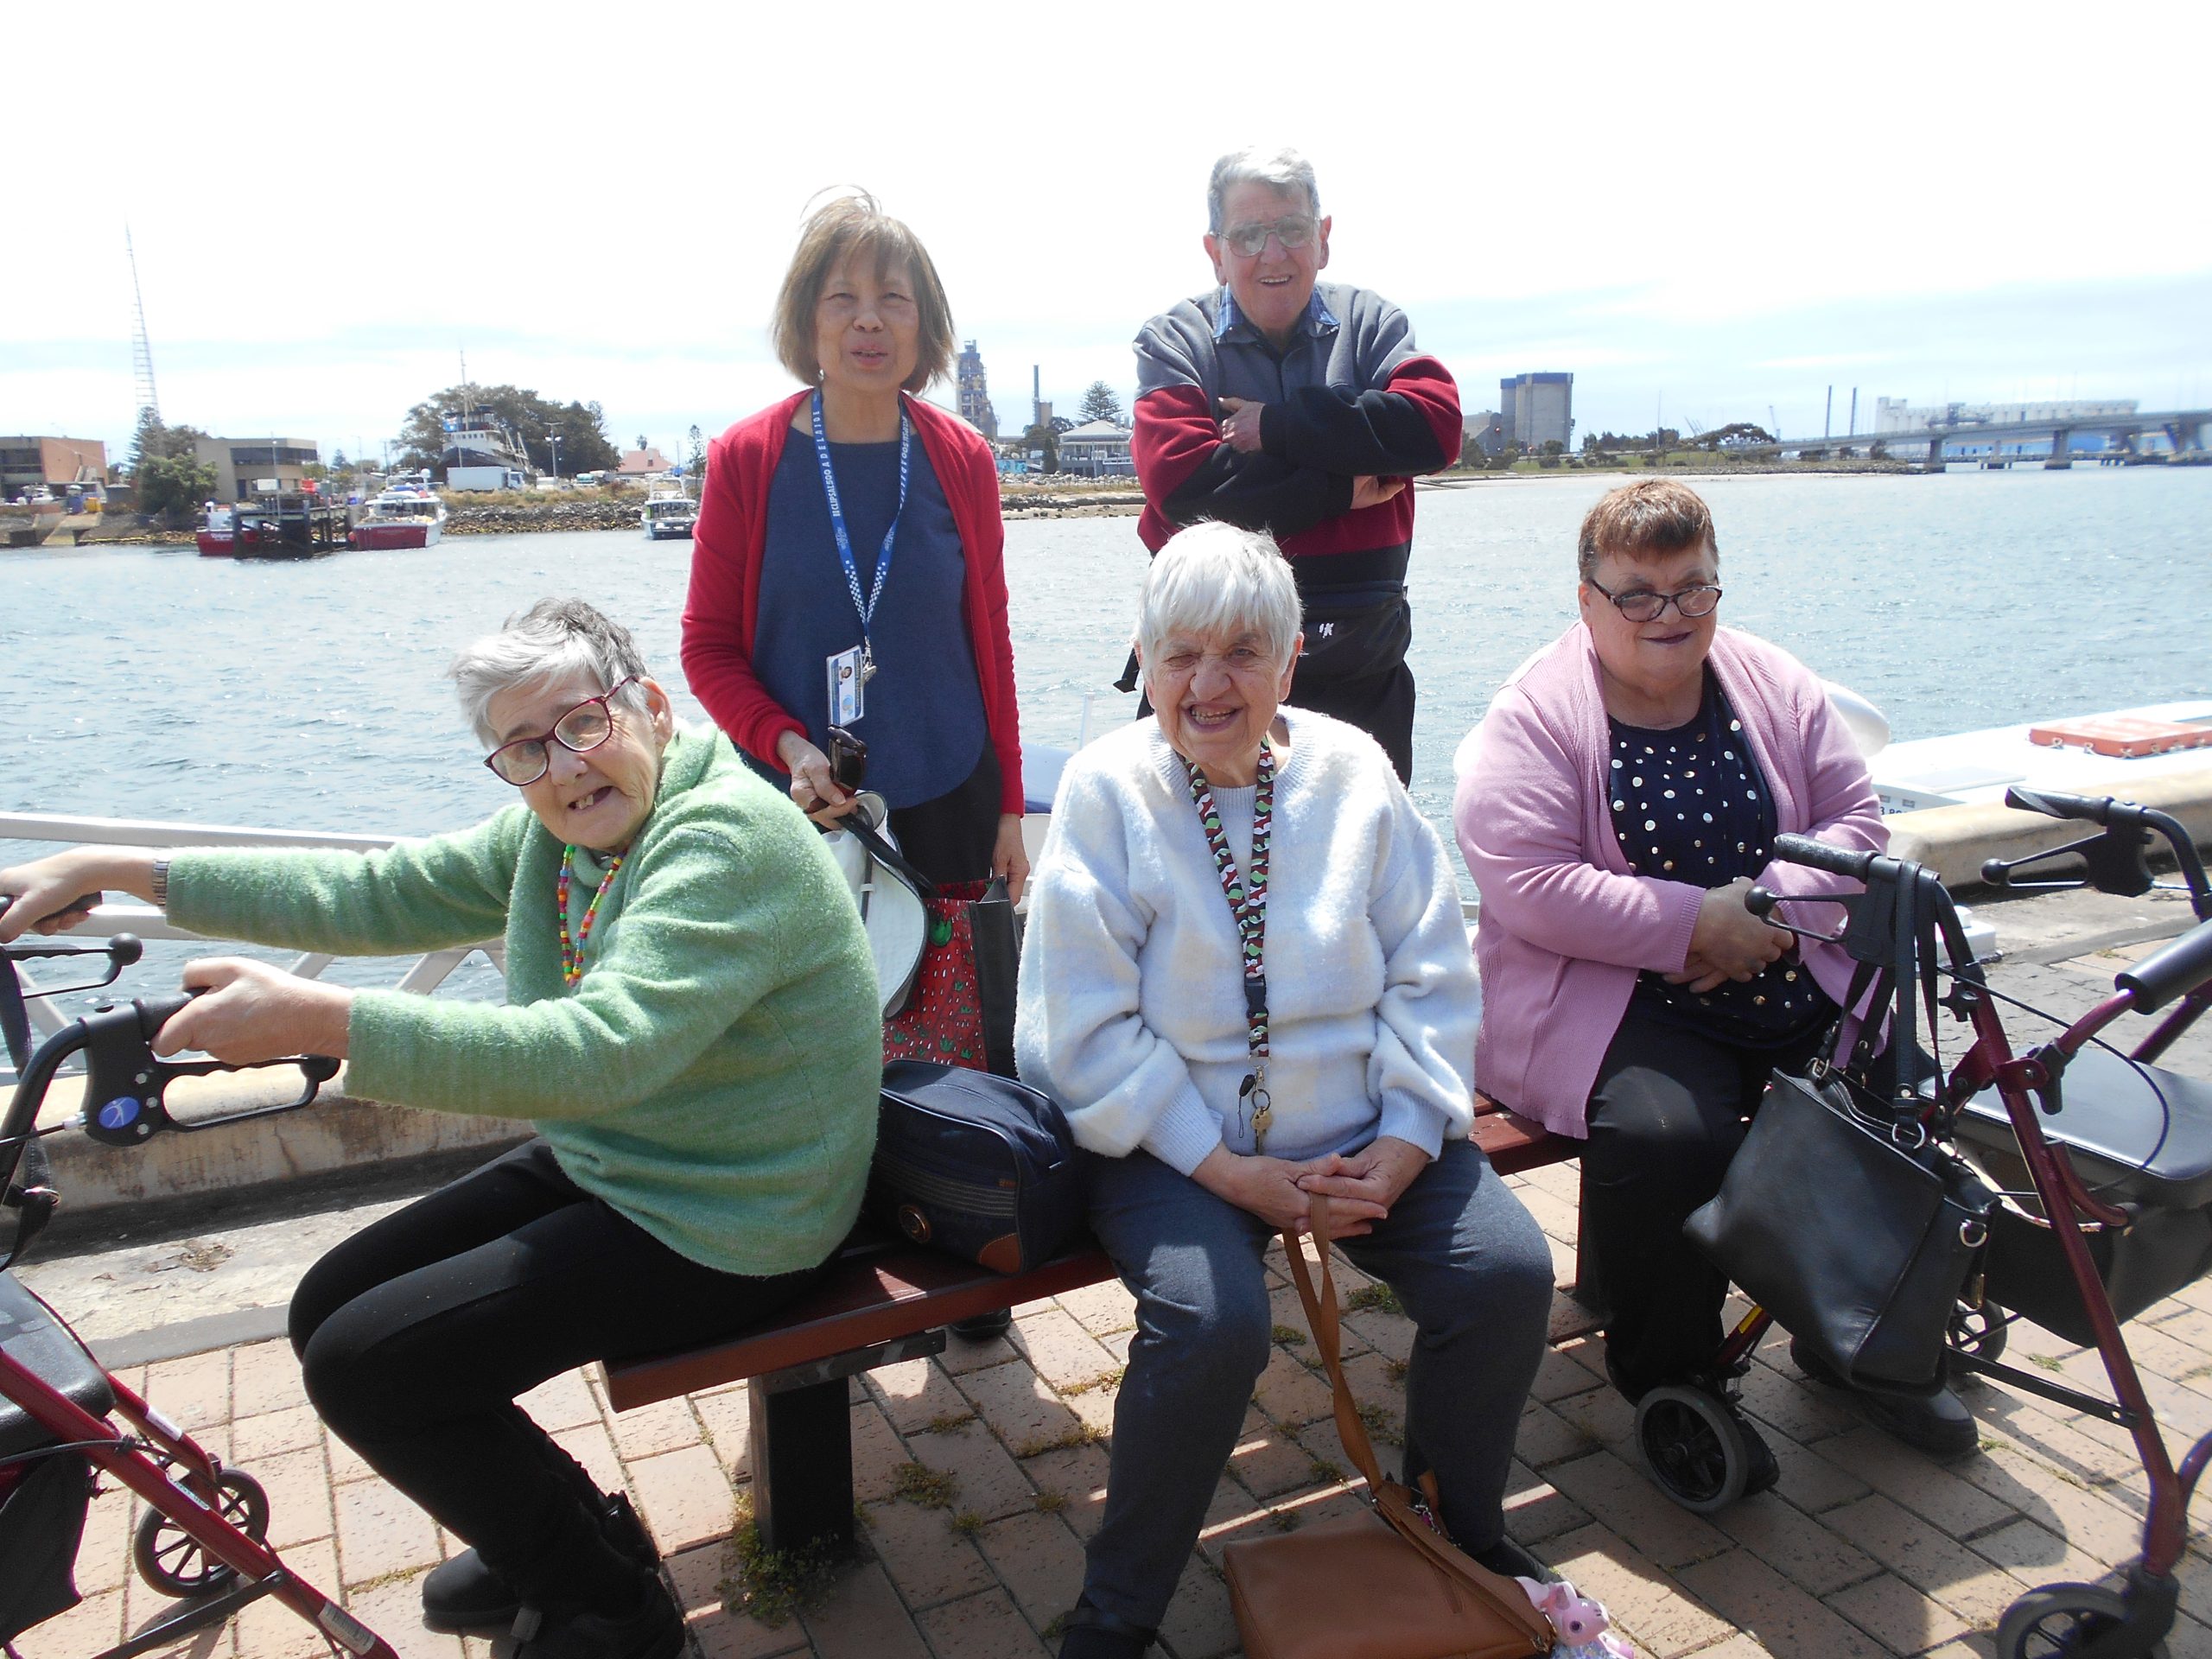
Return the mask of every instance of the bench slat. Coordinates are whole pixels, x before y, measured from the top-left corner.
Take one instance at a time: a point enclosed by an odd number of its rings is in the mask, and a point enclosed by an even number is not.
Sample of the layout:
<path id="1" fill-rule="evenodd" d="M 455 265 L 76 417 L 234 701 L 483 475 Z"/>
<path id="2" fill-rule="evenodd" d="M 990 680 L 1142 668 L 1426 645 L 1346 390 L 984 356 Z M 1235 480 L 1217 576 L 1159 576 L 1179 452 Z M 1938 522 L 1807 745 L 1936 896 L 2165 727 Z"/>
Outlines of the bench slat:
<path id="1" fill-rule="evenodd" d="M 1020 1274 L 1002 1275 L 945 1252 L 907 1247 L 891 1250 L 868 1249 L 842 1256 L 815 1287 L 769 1325 L 725 1342 L 668 1356 L 608 1363 L 603 1369 L 611 1407 L 619 1411 L 921 1332 L 1005 1307 L 1046 1298 L 1115 1277 L 1110 1259 L 1095 1247 L 1071 1253 Z"/>

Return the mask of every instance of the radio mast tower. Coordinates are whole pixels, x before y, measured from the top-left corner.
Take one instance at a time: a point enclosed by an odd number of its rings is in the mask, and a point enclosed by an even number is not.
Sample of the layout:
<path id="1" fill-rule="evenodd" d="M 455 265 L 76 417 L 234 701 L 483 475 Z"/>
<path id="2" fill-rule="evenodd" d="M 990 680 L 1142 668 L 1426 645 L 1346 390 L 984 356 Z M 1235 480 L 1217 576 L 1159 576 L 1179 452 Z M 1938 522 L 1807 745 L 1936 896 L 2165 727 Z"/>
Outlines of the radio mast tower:
<path id="1" fill-rule="evenodd" d="M 126 226 L 126 251 L 132 276 L 134 310 L 133 368 L 139 421 L 150 412 L 158 425 L 160 418 L 152 359 L 130 233 Z"/>

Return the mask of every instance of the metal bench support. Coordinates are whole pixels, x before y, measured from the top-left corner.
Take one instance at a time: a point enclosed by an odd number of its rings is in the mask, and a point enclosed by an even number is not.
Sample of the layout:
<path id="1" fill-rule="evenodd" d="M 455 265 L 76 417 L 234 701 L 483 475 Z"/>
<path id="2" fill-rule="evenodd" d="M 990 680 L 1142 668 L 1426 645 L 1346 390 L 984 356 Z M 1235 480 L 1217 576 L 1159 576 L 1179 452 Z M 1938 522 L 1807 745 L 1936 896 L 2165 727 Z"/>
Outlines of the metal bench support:
<path id="1" fill-rule="evenodd" d="M 942 1352 L 947 1339 L 942 1328 L 753 1378 L 748 1384 L 751 1466 L 754 1521 L 764 1548 L 775 1552 L 820 1549 L 836 1558 L 854 1551 L 855 1505 L 848 1378 L 869 1369 Z"/>

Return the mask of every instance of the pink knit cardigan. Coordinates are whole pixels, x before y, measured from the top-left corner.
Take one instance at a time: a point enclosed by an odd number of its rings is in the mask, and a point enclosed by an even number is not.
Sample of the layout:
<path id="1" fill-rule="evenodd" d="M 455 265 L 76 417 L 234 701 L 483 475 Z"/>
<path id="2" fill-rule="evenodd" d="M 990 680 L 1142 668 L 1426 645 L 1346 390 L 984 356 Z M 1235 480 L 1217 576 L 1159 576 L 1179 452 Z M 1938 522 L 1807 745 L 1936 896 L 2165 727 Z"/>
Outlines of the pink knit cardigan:
<path id="1" fill-rule="evenodd" d="M 1631 874 L 1611 823 L 1608 790 L 1609 733 L 1593 639 L 1581 621 L 1520 666 L 1499 692 L 1462 753 L 1454 814 L 1458 842 L 1482 899 L 1476 949 L 1484 1001 L 1474 1066 L 1480 1092 L 1560 1134 L 1585 1138 L 1586 1099 L 1641 969 L 1676 972 L 1685 962 L 1703 890 L 1689 884 Z M 1736 630 L 1718 629 L 1708 659 L 1770 785 L 1780 831 L 1808 834 L 1847 849 L 1884 850 L 1888 838 L 1866 766 L 1817 677 L 1782 648 Z M 1808 945 L 1803 955 L 1817 982 L 1840 1004 L 1847 994 L 1853 963 L 1838 945 Z M 1838 878 L 1777 861 L 1757 879 L 1783 894 L 1837 891 Z M 1839 907 L 1795 905 L 1787 912 L 1796 925 L 1836 931 Z"/>

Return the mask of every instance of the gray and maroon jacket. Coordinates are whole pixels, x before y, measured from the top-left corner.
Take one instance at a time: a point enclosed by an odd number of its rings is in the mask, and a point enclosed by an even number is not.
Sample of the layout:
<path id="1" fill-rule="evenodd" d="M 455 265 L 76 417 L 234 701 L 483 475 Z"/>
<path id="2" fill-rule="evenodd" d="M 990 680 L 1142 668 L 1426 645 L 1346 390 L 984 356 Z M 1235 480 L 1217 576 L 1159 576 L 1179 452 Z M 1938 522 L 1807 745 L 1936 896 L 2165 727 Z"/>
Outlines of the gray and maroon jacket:
<path id="1" fill-rule="evenodd" d="M 1178 304 L 1147 323 L 1134 341 L 1139 375 L 1132 451 L 1147 502 L 1138 533 L 1154 552 L 1181 525 L 1206 518 L 1272 532 L 1293 562 L 1302 586 L 1403 581 L 1415 509 L 1410 488 L 1379 505 L 1351 511 L 1352 479 L 1359 475 L 1411 477 L 1446 467 L 1459 456 L 1463 430 L 1455 382 L 1438 359 L 1418 353 L 1404 313 L 1376 294 L 1340 284 L 1319 283 L 1288 350 L 1280 355 L 1241 314 L 1225 287 Z M 1222 441 L 1217 399 L 1224 396 L 1262 402 L 1262 451 L 1240 454 Z"/>

